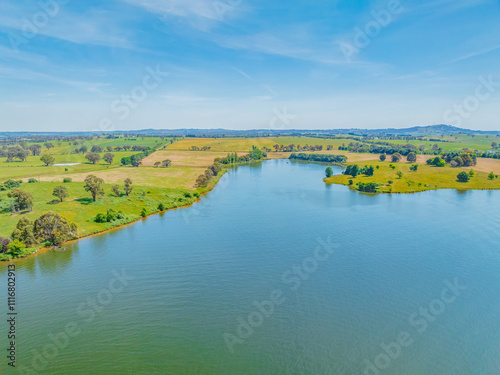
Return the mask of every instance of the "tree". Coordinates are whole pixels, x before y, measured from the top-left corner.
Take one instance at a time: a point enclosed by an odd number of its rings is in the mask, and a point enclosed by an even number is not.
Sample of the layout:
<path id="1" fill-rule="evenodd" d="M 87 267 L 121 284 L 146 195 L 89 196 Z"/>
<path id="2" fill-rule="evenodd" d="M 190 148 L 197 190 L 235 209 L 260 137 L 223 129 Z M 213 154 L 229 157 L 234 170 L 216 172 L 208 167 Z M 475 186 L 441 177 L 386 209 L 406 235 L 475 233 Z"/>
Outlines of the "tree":
<path id="1" fill-rule="evenodd" d="M 410 166 L 410 170 L 413 171 L 417 171 L 418 169 L 418 164 L 413 164 L 415 165 Z"/>
<path id="2" fill-rule="evenodd" d="M 412 163 L 416 162 L 417 158 L 415 153 L 414 152 L 410 152 L 407 156 L 407 161 L 411 163 Z"/>
<path id="3" fill-rule="evenodd" d="M 357 165 L 349 165 L 344 172 L 344 175 L 351 175 L 352 177 L 356 177 L 359 173 L 359 166 Z"/>
<path id="4" fill-rule="evenodd" d="M 400 180 L 403 176 L 403 172 L 402 171 L 398 171 L 397 174 L 397 175 Z"/>
<path id="5" fill-rule="evenodd" d="M 52 143 L 51 142 L 47 142 L 44 144 L 48 151 L 49 150 L 51 150 L 49 149 L 54 147 Z"/>
<path id="6" fill-rule="evenodd" d="M 101 185 L 105 182 L 100 178 L 99 178 L 94 175 L 88 175 L 84 181 L 85 183 L 84 189 L 90 192 L 92 196 L 94 203 L 99 195 L 100 196 L 104 195 L 104 191 Z"/>
<path id="7" fill-rule="evenodd" d="M 14 198 L 15 201 L 14 208 L 15 211 L 22 210 L 31 210 L 33 204 L 33 200 L 32 195 L 24 190 L 17 188 L 16 188 L 7 194 L 9 198 Z"/>
<path id="8" fill-rule="evenodd" d="M 64 218 L 53 212 L 48 212 L 34 221 L 33 231 L 36 239 L 40 242 L 50 241 L 53 245 L 58 245 L 63 242 L 77 237 L 77 227 L 74 223 L 70 223 Z"/>
<path id="9" fill-rule="evenodd" d="M 119 185 L 115 184 L 116 185 L 113 185 L 111 189 L 114 194 L 118 197 L 121 195 L 119 188 L 120 188 Z"/>
<path id="10" fill-rule="evenodd" d="M 474 170 L 471 169 L 469 172 L 469 176 L 470 178 L 474 177 L 475 173 Z"/>
<path id="11" fill-rule="evenodd" d="M 162 163 L 159 161 L 155 162 L 154 165 L 155 167 L 159 167 Z"/>
<path id="12" fill-rule="evenodd" d="M 18 240 L 26 244 L 26 246 L 30 247 L 36 244 L 36 240 L 33 233 L 33 224 L 27 217 L 22 217 L 18 222 L 11 236 L 12 240 Z"/>
<path id="13" fill-rule="evenodd" d="M 91 148 L 91 152 L 95 153 L 99 153 L 103 152 L 103 147 L 96 145 L 95 145 Z"/>
<path id="14" fill-rule="evenodd" d="M 94 164 L 100 160 L 101 158 L 101 157 L 98 153 L 92 152 L 86 154 L 85 158 Z"/>
<path id="15" fill-rule="evenodd" d="M 28 148 L 32 153 L 35 156 L 40 155 L 42 147 L 38 144 L 34 144 L 30 146 Z"/>
<path id="16" fill-rule="evenodd" d="M 461 171 L 457 176 L 458 181 L 464 183 L 468 182 L 469 180 L 469 174 L 464 171 Z"/>
<path id="17" fill-rule="evenodd" d="M 0 253 L 4 253 L 8 251 L 7 247 L 10 242 L 10 239 L 2 237 L 0 237 Z"/>
<path id="18" fill-rule="evenodd" d="M 52 195 L 60 199 L 60 200 L 62 203 L 65 197 L 66 199 L 69 195 L 67 190 L 66 187 L 62 186 L 56 186 L 53 191 Z"/>
<path id="19" fill-rule="evenodd" d="M 133 184 L 132 180 L 129 178 L 127 178 L 124 182 L 125 185 L 124 186 L 125 193 L 128 197 L 131 192 L 132 192 L 133 188 L 131 185 Z"/>
<path id="20" fill-rule="evenodd" d="M 12 242 L 11 240 L 7 246 L 7 252 L 17 257 L 17 256 L 22 255 L 23 251 L 26 247 L 26 244 L 25 244 L 18 240 L 13 240 Z"/>
<path id="21" fill-rule="evenodd" d="M 325 171 L 325 174 L 327 178 L 331 177 L 333 174 L 333 169 L 331 167 L 327 167 Z"/>
<path id="22" fill-rule="evenodd" d="M 111 165 L 113 161 L 114 157 L 114 154 L 110 153 L 106 153 L 103 157 L 103 158 L 107 163 Z"/>
<path id="23" fill-rule="evenodd" d="M 381 154 L 379 157 L 381 161 L 385 161 L 386 159 L 386 154 Z"/>
<path id="24" fill-rule="evenodd" d="M 492 171 L 488 176 L 489 179 L 492 180 L 495 178 L 495 175 Z"/>
<path id="25" fill-rule="evenodd" d="M 495 149 L 498 148 L 498 143 L 496 142 L 492 142 L 491 147 L 491 148 Z"/>
<path id="26" fill-rule="evenodd" d="M 392 162 L 399 162 L 401 160 L 402 156 L 400 153 L 396 152 L 397 153 L 392 154 L 391 158 Z"/>
<path id="27" fill-rule="evenodd" d="M 42 162 L 46 164 L 46 166 L 47 166 L 51 165 L 55 163 L 55 159 L 52 155 L 46 154 L 44 154 L 40 159 Z"/>
<path id="28" fill-rule="evenodd" d="M 424 151 L 426 147 L 425 145 L 420 145 L 419 147 L 419 151 L 421 152 L 425 152 Z"/>
<path id="29" fill-rule="evenodd" d="M 167 167 L 169 167 L 171 164 L 172 163 L 171 160 L 167 159 L 162 161 L 162 166 Z"/>

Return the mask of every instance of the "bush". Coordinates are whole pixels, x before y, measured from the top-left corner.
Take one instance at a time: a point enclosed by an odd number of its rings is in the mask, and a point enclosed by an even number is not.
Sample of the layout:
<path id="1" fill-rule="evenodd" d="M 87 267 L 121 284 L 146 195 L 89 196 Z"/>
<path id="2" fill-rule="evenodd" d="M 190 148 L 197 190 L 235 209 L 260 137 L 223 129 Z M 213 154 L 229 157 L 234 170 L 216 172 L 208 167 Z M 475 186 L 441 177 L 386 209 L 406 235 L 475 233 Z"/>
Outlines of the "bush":
<path id="1" fill-rule="evenodd" d="M 457 178 L 460 183 L 461 182 L 465 183 L 469 181 L 469 174 L 463 171 L 457 175 Z"/>
<path id="2" fill-rule="evenodd" d="M 94 221 L 97 223 L 103 223 L 107 222 L 107 215 L 106 215 L 102 213 L 98 213 L 95 218 Z"/>
<path id="3" fill-rule="evenodd" d="M 325 171 L 325 176 L 328 178 L 332 176 L 333 174 L 333 169 L 331 167 L 327 167 Z"/>
<path id="4" fill-rule="evenodd" d="M 184 192 L 184 197 L 189 198 L 193 197 L 192 196 L 190 192 L 186 192 L 185 194 Z"/>
<path id="5" fill-rule="evenodd" d="M 18 256 L 22 254 L 24 249 L 26 249 L 26 245 L 22 242 L 18 240 L 12 240 L 7 246 L 7 252 L 8 252 L 15 256 Z"/>
<path id="6" fill-rule="evenodd" d="M 30 178 L 28 181 L 28 183 L 37 183 L 38 181 L 34 178 Z"/>
<path id="7" fill-rule="evenodd" d="M 64 178 L 63 181 L 63 183 L 71 183 L 72 182 L 72 178 Z"/>
<path id="8" fill-rule="evenodd" d="M 141 217 L 143 217 L 143 218 L 147 216 L 147 212 L 146 208 L 143 208 L 141 212 Z"/>
<path id="9" fill-rule="evenodd" d="M 351 179 L 350 178 L 349 183 L 350 186 L 353 185 L 353 180 Z"/>
<path id="10" fill-rule="evenodd" d="M 158 206 L 158 210 L 160 211 L 164 211 L 165 209 L 165 207 L 163 203 L 160 203 Z"/>
<path id="11" fill-rule="evenodd" d="M 197 192 L 194 192 L 193 195 L 195 198 L 199 198 L 200 196 L 201 195 Z"/>
<path id="12" fill-rule="evenodd" d="M 359 183 L 358 186 L 358 190 L 364 192 L 373 193 L 377 192 L 378 186 L 378 184 L 373 182 L 368 182 L 370 183 Z"/>

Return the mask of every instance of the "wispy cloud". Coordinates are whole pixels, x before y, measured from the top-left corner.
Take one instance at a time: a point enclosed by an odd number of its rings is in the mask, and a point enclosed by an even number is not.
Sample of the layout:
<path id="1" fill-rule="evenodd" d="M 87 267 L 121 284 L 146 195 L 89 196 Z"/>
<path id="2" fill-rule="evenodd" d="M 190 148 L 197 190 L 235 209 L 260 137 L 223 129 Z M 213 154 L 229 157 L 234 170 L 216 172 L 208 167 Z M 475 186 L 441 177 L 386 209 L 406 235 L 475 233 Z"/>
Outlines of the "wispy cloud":
<path id="1" fill-rule="evenodd" d="M 38 35 L 42 35 L 79 44 L 85 44 L 124 48 L 133 48 L 127 37 L 128 33 L 125 28 L 118 25 L 119 19 L 114 12 L 105 10 L 90 8 L 84 12 L 74 12 L 62 6 L 56 14 L 52 16 L 48 16 L 47 21 L 39 27 L 34 28 L 35 33 L 31 32 L 29 39 L 23 32 L 26 26 L 25 21 L 29 22 L 33 18 L 33 14 L 29 13 L 20 5 L 15 5 L 10 4 L 10 11 L 0 13 L 0 27 L 6 29 L 7 39 L 24 40 L 28 43 Z"/>
<path id="2" fill-rule="evenodd" d="M 500 44 L 495 46 L 481 50 L 480 50 L 461 56 L 450 61 L 452 63 L 461 61 L 476 57 L 493 52 L 500 49 Z"/>

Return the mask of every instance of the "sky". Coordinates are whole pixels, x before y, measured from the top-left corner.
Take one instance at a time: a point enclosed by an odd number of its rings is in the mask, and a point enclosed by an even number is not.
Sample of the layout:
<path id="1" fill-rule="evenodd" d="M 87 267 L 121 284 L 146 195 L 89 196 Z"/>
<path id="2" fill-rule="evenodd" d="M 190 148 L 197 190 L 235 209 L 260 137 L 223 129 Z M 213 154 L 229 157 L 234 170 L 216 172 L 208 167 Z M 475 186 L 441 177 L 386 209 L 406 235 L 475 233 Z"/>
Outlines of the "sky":
<path id="1" fill-rule="evenodd" d="M 398 128 L 442 124 L 480 130 L 500 130 L 500 0 L 365 0 L 109 0 L 105 1 L 87 0 L 2 0 L 0 7 L 0 131 L 108 131 L 112 130 L 206 128 L 254 129 Z"/>

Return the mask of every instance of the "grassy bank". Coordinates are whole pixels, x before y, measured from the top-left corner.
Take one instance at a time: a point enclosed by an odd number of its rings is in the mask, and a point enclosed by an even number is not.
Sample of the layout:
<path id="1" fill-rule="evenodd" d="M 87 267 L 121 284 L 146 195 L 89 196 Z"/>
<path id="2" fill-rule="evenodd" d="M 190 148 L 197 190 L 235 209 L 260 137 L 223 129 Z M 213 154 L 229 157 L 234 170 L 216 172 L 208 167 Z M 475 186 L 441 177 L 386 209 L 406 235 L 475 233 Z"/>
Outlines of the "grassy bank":
<path id="1" fill-rule="evenodd" d="M 337 175 L 323 179 L 326 183 L 330 184 L 334 183 L 349 186 L 356 190 L 357 183 L 368 183 L 372 182 L 379 185 L 378 192 L 385 193 L 412 193 L 430 190 L 443 189 L 452 189 L 465 190 L 472 189 L 483 190 L 500 189 L 500 181 L 497 177 L 491 181 L 488 177 L 488 173 L 475 170 L 474 175 L 468 182 L 464 183 L 457 181 L 457 175 L 462 171 L 469 172 L 470 168 L 435 167 L 422 164 L 418 164 L 418 171 L 412 171 L 409 169 L 412 164 L 404 162 L 392 163 L 387 161 L 383 162 L 379 161 L 368 161 L 361 163 L 357 163 L 360 167 L 371 166 L 375 167 L 373 176 L 358 175 L 356 178 L 346 175 Z M 403 174 L 401 178 L 397 175 L 399 171 Z M 356 163 L 348 163 L 345 165 L 351 165 Z M 395 166 L 394 169 L 390 167 L 391 164 Z M 352 179 L 352 185 L 349 184 Z"/>

